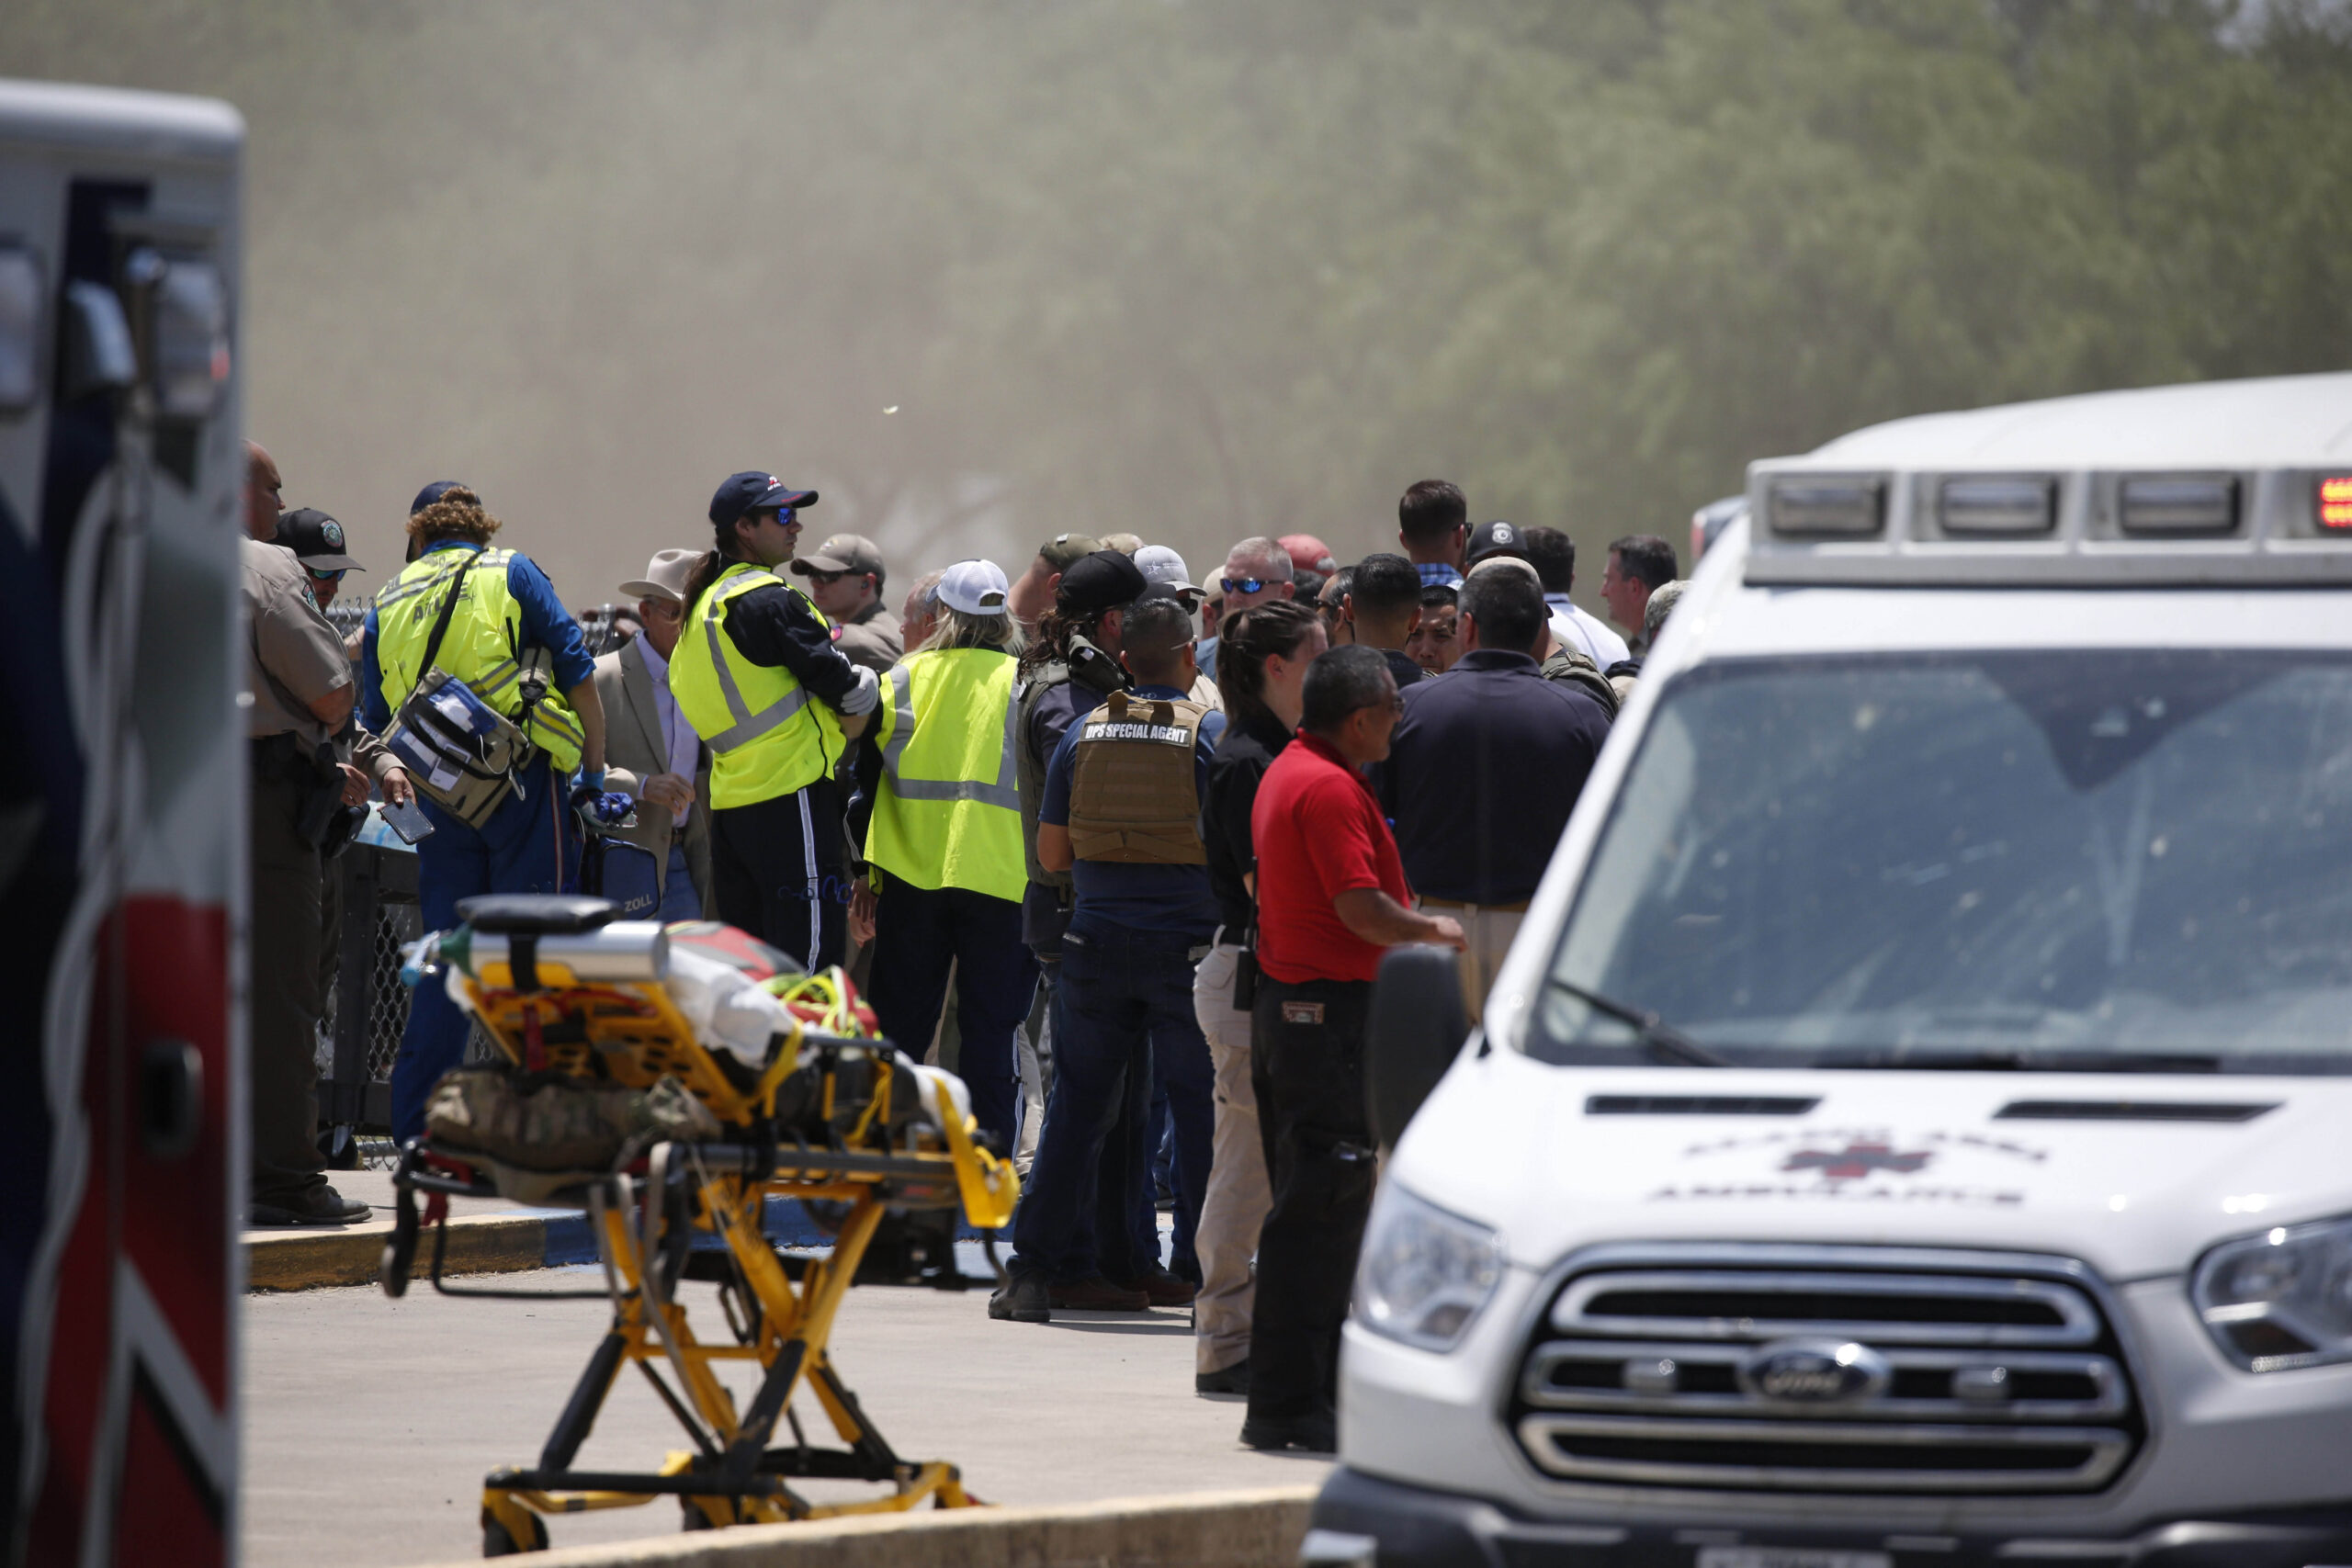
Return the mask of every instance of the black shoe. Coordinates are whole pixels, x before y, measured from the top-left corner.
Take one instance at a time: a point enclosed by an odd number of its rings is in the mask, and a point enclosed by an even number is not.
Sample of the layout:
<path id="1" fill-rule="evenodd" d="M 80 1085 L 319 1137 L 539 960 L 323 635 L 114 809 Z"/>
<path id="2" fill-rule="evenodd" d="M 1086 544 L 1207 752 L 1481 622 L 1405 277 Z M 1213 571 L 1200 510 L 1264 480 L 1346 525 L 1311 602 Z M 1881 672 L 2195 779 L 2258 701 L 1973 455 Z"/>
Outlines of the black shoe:
<path id="1" fill-rule="evenodd" d="M 1246 1418 L 1239 1439 L 1250 1449 L 1272 1452 L 1293 1448 L 1313 1453 L 1329 1454 L 1337 1452 L 1335 1418 L 1327 1415 L 1290 1418 Z"/>
<path id="2" fill-rule="evenodd" d="M 1152 1306 L 1152 1297 L 1143 1290 L 1117 1285 L 1099 1275 L 1082 1280 L 1055 1283 L 1047 1287 L 1051 1306 L 1076 1311 L 1117 1312 L 1144 1312 Z"/>
<path id="3" fill-rule="evenodd" d="M 1158 1264 L 1153 1264 L 1144 1273 L 1130 1280 L 1115 1282 L 1120 1289 L 1129 1292 L 1142 1292 L 1151 1308 L 1190 1306 L 1197 1294 L 1197 1286 L 1182 1280 Z"/>
<path id="4" fill-rule="evenodd" d="M 990 1295 L 988 1315 L 993 1320 L 1044 1324 L 1051 1321 L 1047 1281 L 1040 1274 L 1017 1274 Z"/>
<path id="5" fill-rule="evenodd" d="M 368 1204 L 344 1198 L 324 1182 L 290 1196 L 282 1196 L 269 1201 L 256 1201 L 250 1205 L 248 1224 L 255 1227 L 319 1226 L 340 1225 L 368 1220 L 372 1212 Z"/>
<path id="6" fill-rule="evenodd" d="M 1195 1390 L 1197 1394 L 1248 1395 L 1250 1382 L 1250 1361 L 1246 1358 L 1218 1371 L 1195 1373 Z"/>

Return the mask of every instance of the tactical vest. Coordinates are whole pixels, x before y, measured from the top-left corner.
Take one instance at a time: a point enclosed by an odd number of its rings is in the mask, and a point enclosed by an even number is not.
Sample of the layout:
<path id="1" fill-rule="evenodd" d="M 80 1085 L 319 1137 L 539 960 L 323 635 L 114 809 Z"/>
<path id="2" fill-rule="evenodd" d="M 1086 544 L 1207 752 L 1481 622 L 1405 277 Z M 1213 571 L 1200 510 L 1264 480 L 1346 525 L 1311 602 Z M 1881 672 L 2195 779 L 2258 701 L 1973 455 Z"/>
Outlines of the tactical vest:
<path id="1" fill-rule="evenodd" d="M 1069 828 L 1074 856 L 1081 861 L 1204 865 L 1206 856 L 1198 828 L 1200 807 L 1196 770 L 1196 741 L 1205 709 L 1189 699 L 1143 698 L 1115 692 L 1078 722 L 1080 736 L 1074 749 Z"/>
<path id="2" fill-rule="evenodd" d="M 1593 696 L 1613 718 L 1621 705 L 1619 694 L 1611 682 L 1589 656 L 1573 649 L 1557 648 L 1539 667 L 1539 672 L 1544 679 L 1575 686 Z"/>
<path id="3" fill-rule="evenodd" d="M 680 713 L 712 750 L 710 805 L 719 810 L 790 795 L 825 775 L 846 746 L 837 715 L 823 702 L 811 703 L 807 689 L 786 669 L 753 663 L 738 649 L 723 629 L 728 605 L 736 598 L 762 588 L 779 585 L 797 594 L 821 628 L 831 625 L 806 597 L 768 570 L 744 561 L 731 564 L 689 610 L 670 663 L 670 686 Z"/>
<path id="4" fill-rule="evenodd" d="M 544 675 L 551 652 L 543 649 L 522 649 L 521 611 L 507 584 L 513 550 L 463 547 L 432 549 L 407 567 L 374 601 L 379 690 L 389 710 L 396 714 L 427 671 L 419 667 L 456 573 L 465 573 L 459 598 L 435 659 L 435 666 L 466 684 L 483 703 L 522 728 L 528 739 L 549 756 L 559 773 L 568 773 L 579 763 L 585 733 L 561 693 L 548 686 L 525 722 L 523 682 L 527 672 Z"/>
<path id="5" fill-rule="evenodd" d="M 1060 890 L 1066 905 L 1073 886 L 1069 873 L 1046 871 L 1036 857 L 1035 843 L 1049 752 L 1042 753 L 1031 743 L 1035 733 L 1033 719 L 1038 705 L 1054 688 L 1074 681 L 1101 695 L 1111 689 L 1080 678 L 1064 660 L 1047 660 L 1021 680 L 1016 689 L 1017 712 L 1016 775 L 1026 856 L 1026 869 L 1029 882 Z M 1119 671 L 1115 661 L 1094 649 L 1095 658 L 1085 661 L 1088 669 L 1107 673 Z"/>
<path id="6" fill-rule="evenodd" d="M 865 857 L 871 863 L 920 888 L 957 887 L 1018 902 L 1024 889 L 1021 805 L 1015 779 L 1015 659 L 995 649 L 952 649 L 918 652 L 889 670 L 870 739 L 879 750 L 884 769 L 866 834 Z"/>

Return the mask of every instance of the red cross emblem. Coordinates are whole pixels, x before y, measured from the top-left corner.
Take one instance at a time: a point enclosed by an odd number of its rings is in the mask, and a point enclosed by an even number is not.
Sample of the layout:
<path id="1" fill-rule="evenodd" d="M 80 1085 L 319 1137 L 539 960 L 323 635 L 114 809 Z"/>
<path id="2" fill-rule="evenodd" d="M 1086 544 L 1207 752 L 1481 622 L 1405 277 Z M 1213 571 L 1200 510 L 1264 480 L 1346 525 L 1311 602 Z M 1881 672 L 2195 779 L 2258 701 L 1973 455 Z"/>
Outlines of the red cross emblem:
<path id="1" fill-rule="evenodd" d="M 1791 1154 L 1781 1168 L 1785 1172 L 1817 1171 L 1826 1180 L 1841 1181 L 1862 1179 L 1876 1173 L 1917 1174 L 1932 1157 L 1932 1151 L 1897 1152 L 1885 1143 L 1849 1141 L 1843 1150 L 1804 1149 Z"/>

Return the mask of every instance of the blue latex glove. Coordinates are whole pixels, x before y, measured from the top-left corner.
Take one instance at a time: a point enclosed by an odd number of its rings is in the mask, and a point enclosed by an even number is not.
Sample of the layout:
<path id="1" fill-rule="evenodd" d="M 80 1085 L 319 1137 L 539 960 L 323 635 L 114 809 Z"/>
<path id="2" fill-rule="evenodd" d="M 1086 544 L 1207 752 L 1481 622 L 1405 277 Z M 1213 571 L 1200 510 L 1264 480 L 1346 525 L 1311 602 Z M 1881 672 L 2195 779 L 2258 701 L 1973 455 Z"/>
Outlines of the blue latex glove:
<path id="1" fill-rule="evenodd" d="M 573 807 L 603 827 L 624 826 L 635 810 L 637 803 L 631 795 L 623 793 L 596 791 L 582 784 L 574 786 L 570 795 L 570 802 Z"/>
<path id="2" fill-rule="evenodd" d="M 605 776 L 604 769 L 591 771 L 583 768 L 579 772 L 578 780 L 579 786 L 591 793 L 603 793 Z"/>

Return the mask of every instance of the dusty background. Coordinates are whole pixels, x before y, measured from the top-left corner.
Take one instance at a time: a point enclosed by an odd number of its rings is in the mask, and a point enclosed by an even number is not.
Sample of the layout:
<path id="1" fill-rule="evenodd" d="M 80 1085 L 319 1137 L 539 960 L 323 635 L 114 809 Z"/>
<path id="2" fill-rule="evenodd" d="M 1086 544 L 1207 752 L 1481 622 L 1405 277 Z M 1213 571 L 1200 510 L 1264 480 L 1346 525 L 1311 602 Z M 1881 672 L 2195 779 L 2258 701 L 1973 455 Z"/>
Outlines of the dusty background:
<path id="1" fill-rule="evenodd" d="M 595 604 L 661 545 L 698 543 L 716 479 L 756 465 L 826 492 L 808 526 L 874 533 L 900 574 L 980 551 L 1018 570 L 1042 536 L 1125 529 L 1179 547 L 1202 576 L 1240 534 L 1311 529 L 1349 558 L 1392 541 L 1396 492 L 1431 474 L 1464 483 L 1476 516 L 1567 525 L 1587 549 L 1578 596 L 1592 604 L 1602 541 L 1635 530 L 1685 541 L 1690 508 L 1738 486 L 1743 463 L 1898 413 L 2112 385 L 2344 366 L 2352 356 L 2352 114 L 2342 6 L 2318 0 L 2252 7 L 2168 0 L 13 0 L 0 27 L 0 73 L 219 94 L 251 122 L 251 264 L 243 296 L 252 431 L 280 457 L 291 502 L 330 509 L 385 580 L 410 494 L 433 477 L 474 482 L 575 604 Z"/>

